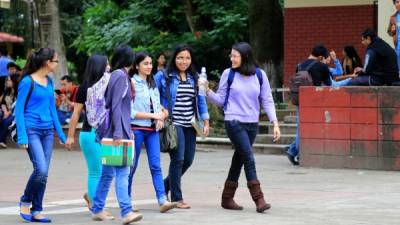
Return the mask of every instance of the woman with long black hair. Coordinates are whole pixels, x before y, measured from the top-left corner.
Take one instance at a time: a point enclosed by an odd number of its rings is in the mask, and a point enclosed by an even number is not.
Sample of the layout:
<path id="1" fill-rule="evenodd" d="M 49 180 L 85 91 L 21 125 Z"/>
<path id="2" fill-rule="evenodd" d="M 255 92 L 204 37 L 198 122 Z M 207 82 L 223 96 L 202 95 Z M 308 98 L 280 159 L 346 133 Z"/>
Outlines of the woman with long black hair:
<path id="1" fill-rule="evenodd" d="M 191 122 L 194 116 L 198 120 L 204 121 L 204 126 L 203 133 L 206 137 L 209 133 L 209 116 L 205 96 L 198 95 L 198 88 L 197 84 L 198 76 L 193 61 L 193 51 L 188 45 L 182 44 L 177 46 L 171 58 L 171 60 L 166 71 L 159 71 L 155 76 L 155 80 L 160 93 L 161 104 L 172 114 L 172 119 L 177 131 L 177 149 L 170 153 L 171 162 L 169 168 L 169 174 L 164 180 L 165 189 L 167 193 L 171 189 L 171 202 L 178 202 L 177 208 L 184 209 L 192 208 L 189 204 L 183 201 L 181 185 L 181 179 L 183 175 L 191 165 L 194 159 L 196 144 L 196 132 Z M 168 93 L 171 98 L 171 104 L 168 103 Z"/>
<path id="2" fill-rule="evenodd" d="M 47 48 L 42 48 L 31 53 L 27 59 L 27 63 L 23 71 L 23 77 L 19 85 L 15 111 L 17 123 L 18 145 L 27 150 L 34 169 L 27 184 L 23 195 L 20 200 L 20 215 L 24 221 L 40 222 L 47 223 L 52 221 L 41 213 L 43 209 L 42 204 L 47 181 L 49 166 L 52 154 L 54 134 L 53 131 L 55 127 L 61 143 L 65 143 L 66 139 L 58 119 L 55 106 L 54 89 L 53 81 L 48 76 L 49 73 L 54 71 L 58 63 L 58 55 L 53 49 Z"/>
<path id="3" fill-rule="evenodd" d="M 101 175 L 102 169 L 100 146 L 96 139 L 95 129 L 91 127 L 86 116 L 85 115 L 82 128 L 79 134 L 79 144 L 87 164 L 88 171 L 87 178 L 87 193 L 84 194 L 84 198 L 89 208 L 91 207 L 98 183 Z M 95 54 L 88 59 L 84 75 L 84 82 L 79 87 L 77 91 L 73 114 L 71 118 L 66 145 L 67 149 L 71 149 L 74 143 L 75 131 L 80 115 L 85 109 L 85 103 L 87 99 L 87 90 L 103 77 L 104 73 L 109 71 L 110 69 L 108 62 L 107 56 L 103 55 Z"/>
<path id="4" fill-rule="evenodd" d="M 118 144 L 125 140 L 133 140 L 133 134 L 130 126 L 131 104 L 134 94 L 131 84 L 130 78 L 128 73 L 132 67 L 134 58 L 134 52 L 128 45 L 119 45 L 114 51 L 111 61 L 111 75 L 105 95 L 106 106 L 110 111 L 109 126 L 103 127 L 100 125 L 96 133 L 98 139 L 107 138 L 112 138 L 114 143 Z M 111 220 L 115 218 L 104 211 L 105 202 L 113 179 L 115 176 L 115 185 L 116 193 L 120 208 L 120 213 L 123 224 L 128 224 L 142 219 L 142 215 L 133 211 L 130 197 L 128 193 L 128 179 L 130 171 L 130 166 L 113 166 L 103 165 L 102 170 L 102 174 L 98 183 L 95 196 L 93 200 L 93 205 L 91 209 L 92 213 L 92 219 L 96 221 Z M 101 133 L 98 131 L 104 129 Z"/>
<path id="5" fill-rule="evenodd" d="M 168 112 L 160 105 L 160 95 L 151 72 L 152 70 L 152 60 L 149 54 L 145 52 L 140 52 L 136 54 L 133 69 L 133 74 L 132 81 L 134 85 L 135 93 L 135 99 L 132 104 L 131 109 L 131 126 L 135 136 L 135 148 L 136 154 L 135 162 L 131 168 L 131 171 L 129 179 L 130 180 L 129 184 L 132 185 L 132 179 L 138 165 L 142 144 L 145 143 L 149 166 L 151 172 L 153 183 L 161 213 L 167 212 L 167 211 L 176 207 L 176 203 L 169 202 L 166 195 L 165 190 L 160 162 L 160 141 L 159 130 L 163 128 L 164 119 L 168 117 Z M 131 188 L 128 189 L 131 193 Z"/>
<path id="6" fill-rule="evenodd" d="M 251 195 L 256 205 L 257 212 L 263 212 L 272 206 L 265 202 L 263 193 L 256 172 L 255 161 L 252 146 L 257 136 L 260 111 L 260 105 L 263 107 L 273 125 L 274 142 L 280 138 L 280 131 L 276 115 L 274 103 L 268 79 L 265 72 L 259 68 L 253 56 L 252 49 L 248 43 L 242 42 L 233 45 L 230 55 L 232 66 L 224 71 L 221 77 L 217 93 L 207 88 L 207 96 L 210 102 L 223 107 L 226 132 L 235 149 L 227 179 L 226 179 L 222 195 L 221 206 L 226 209 L 236 210 L 240 210 L 244 209 L 233 200 L 242 168 L 244 167 L 248 187 Z"/>

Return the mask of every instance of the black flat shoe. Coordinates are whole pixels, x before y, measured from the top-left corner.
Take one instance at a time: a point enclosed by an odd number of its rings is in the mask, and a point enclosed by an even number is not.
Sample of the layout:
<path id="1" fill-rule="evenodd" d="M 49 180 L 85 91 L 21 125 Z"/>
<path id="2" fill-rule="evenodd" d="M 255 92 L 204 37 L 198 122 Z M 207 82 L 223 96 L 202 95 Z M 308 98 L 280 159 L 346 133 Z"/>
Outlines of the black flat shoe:
<path id="1" fill-rule="evenodd" d="M 286 153 L 289 160 L 292 164 L 293 165 L 298 166 L 299 165 L 299 161 L 297 161 L 295 156 L 293 156 L 288 153 Z"/>

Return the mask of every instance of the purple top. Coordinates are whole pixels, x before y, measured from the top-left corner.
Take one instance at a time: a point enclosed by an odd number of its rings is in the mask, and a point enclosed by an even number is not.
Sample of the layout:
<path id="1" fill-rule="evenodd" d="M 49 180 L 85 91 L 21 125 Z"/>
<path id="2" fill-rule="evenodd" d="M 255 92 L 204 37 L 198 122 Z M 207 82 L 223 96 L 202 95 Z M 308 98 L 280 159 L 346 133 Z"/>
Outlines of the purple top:
<path id="1" fill-rule="evenodd" d="M 260 84 L 256 75 L 250 76 L 245 76 L 237 72 L 235 73 L 235 77 L 230 89 L 230 94 L 227 105 L 226 111 L 224 112 L 226 121 L 237 120 L 241 122 L 255 123 L 259 121 L 260 109 L 260 102 L 263 107 L 268 116 L 270 121 L 274 121 L 277 120 L 274 103 L 268 79 L 264 71 L 262 71 L 263 84 L 260 89 Z M 219 106 L 223 107 L 224 102 L 227 90 L 228 83 L 227 83 L 229 71 L 231 69 L 226 69 L 222 74 L 217 92 L 216 94 L 211 90 L 206 94 L 209 101 Z M 259 103 L 259 97 L 260 95 L 260 101 Z"/>

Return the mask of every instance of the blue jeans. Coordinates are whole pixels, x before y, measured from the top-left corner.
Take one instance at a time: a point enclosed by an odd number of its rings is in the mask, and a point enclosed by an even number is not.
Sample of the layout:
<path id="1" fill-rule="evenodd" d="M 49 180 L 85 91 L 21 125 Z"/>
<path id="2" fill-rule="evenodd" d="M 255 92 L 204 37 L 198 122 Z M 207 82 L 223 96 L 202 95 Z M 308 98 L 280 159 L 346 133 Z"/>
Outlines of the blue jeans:
<path id="1" fill-rule="evenodd" d="M 8 132 L 8 128 L 11 124 L 14 118 L 14 116 L 10 115 L 10 116 L 4 119 L 0 122 L 0 142 L 1 142 L 5 143 L 7 138 Z"/>
<path id="2" fill-rule="evenodd" d="M 89 199 L 93 202 L 93 199 L 95 195 L 98 183 L 100 179 L 102 172 L 101 153 L 100 149 L 101 147 L 99 143 L 95 141 L 96 134 L 95 133 L 95 129 L 93 129 L 89 132 L 81 131 L 79 137 L 79 144 L 87 164 L 88 171 L 87 180 L 87 187 Z"/>
<path id="3" fill-rule="evenodd" d="M 174 151 L 169 153 L 171 160 L 169 168 L 169 174 L 164 180 L 164 182 L 166 193 L 168 193 L 168 190 L 171 190 L 171 201 L 175 202 L 183 200 L 181 186 L 181 178 L 183 175 L 192 164 L 194 159 L 195 154 L 196 142 L 196 133 L 193 127 L 188 127 L 176 126 L 178 141 L 177 149 Z"/>
<path id="4" fill-rule="evenodd" d="M 28 144 L 28 151 L 29 157 L 33 165 L 33 171 L 29 179 L 27 184 L 23 195 L 20 200 L 22 205 L 29 206 L 32 202 L 31 212 L 33 215 L 37 215 L 43 210 L 42 205 L 44 194 L 46 187 L 49 167 L 52 154 L 54 134 L 53 129 L 45 129 L 27 128 Z"/>
<path id="5" fill-rule="evenodd" d="M 399 69 L 399 75 L 400 73 L 400 46 L 397 46 L 396 50 L 397 58 L 397 62 Z"/>
<path id="6" fill-rule="evenodd" d="M 231 165 L 227 179 L 234 182 L 238 182 L 241 171 L 243 165 L 247 181 L 257 180 L 257 176 L 256 171 L 254 155 L 252 150 L 252 146 L 255 140 L 258 130 L 258 123 L 243 123 L 237 120 L 233 120 L 231 121 L 225 121 L 225 126 L 227 134 L 233 145 L 235 150 L 232 159 Z"/>
<path id="7" fill-rule="evenodd" d="M 125 217 L 125 216 L 132 211 L 131 199 L 128 194 L 128 180 L 130 167 L 126 166 L 107 166 L 103 165 L 102 171 L 102 175 L 99 182 L 97 187 L 96 194 L 93 200 L 93 205 L 91 211 L 95 214 L 99 213 L 103 210 L 110 187 L 112 181 L 115 176 L 115 188 L 116 194 L 119 204 L 121 211 L 121 217 Z"/>
<path id="8" fill-rule="evenodd" d="M 142 143 L 144 142 L 146 148 L 149 166 L 151 173 L 153 182 L 153 186 L 155 190 L 158 202 L 162 206 L 167 200 L 160 163 L 160 144 L 159 133 L 155 131 L 147 131 L 137 130 L 134 131 L 135 139 L 135 150 L 136 156 L 135 161 L 131 169 L 129 180 L 129 185 L 128 189 L 129 193 L 129 196 L 131 196 L 131 188 L 133 176 L 136 171 L 140 155 Z"/>
<path id="9" fill-rule="evenodd" d="M 296 135 L 295 139 L 289 146 L 287 152 L 290 155 L 294 157 L 298 157 L 299 155 L 299 151 L 300 139 L 299 135 L 300 125 L 300 116 L 299 107 L 297 107 L 297 117 L 296 121 L 297 121 Z"/>

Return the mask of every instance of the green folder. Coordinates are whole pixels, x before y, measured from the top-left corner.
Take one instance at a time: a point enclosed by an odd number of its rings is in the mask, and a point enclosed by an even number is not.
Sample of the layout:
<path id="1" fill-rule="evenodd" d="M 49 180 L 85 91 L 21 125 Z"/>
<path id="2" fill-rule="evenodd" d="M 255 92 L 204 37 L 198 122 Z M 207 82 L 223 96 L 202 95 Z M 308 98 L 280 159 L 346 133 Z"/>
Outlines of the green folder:
<path id="1" fill-rule="evenodd" d="M 135 152 L 134 149 L 134 141 L 132 140 L 122 140 L 118 145 L 114 145 L 113 140 L 114 139 L 107 138 L 103 138 L 101 142 L 101 160 L 103 165 L 114 166 L 132 166 Z"/>

